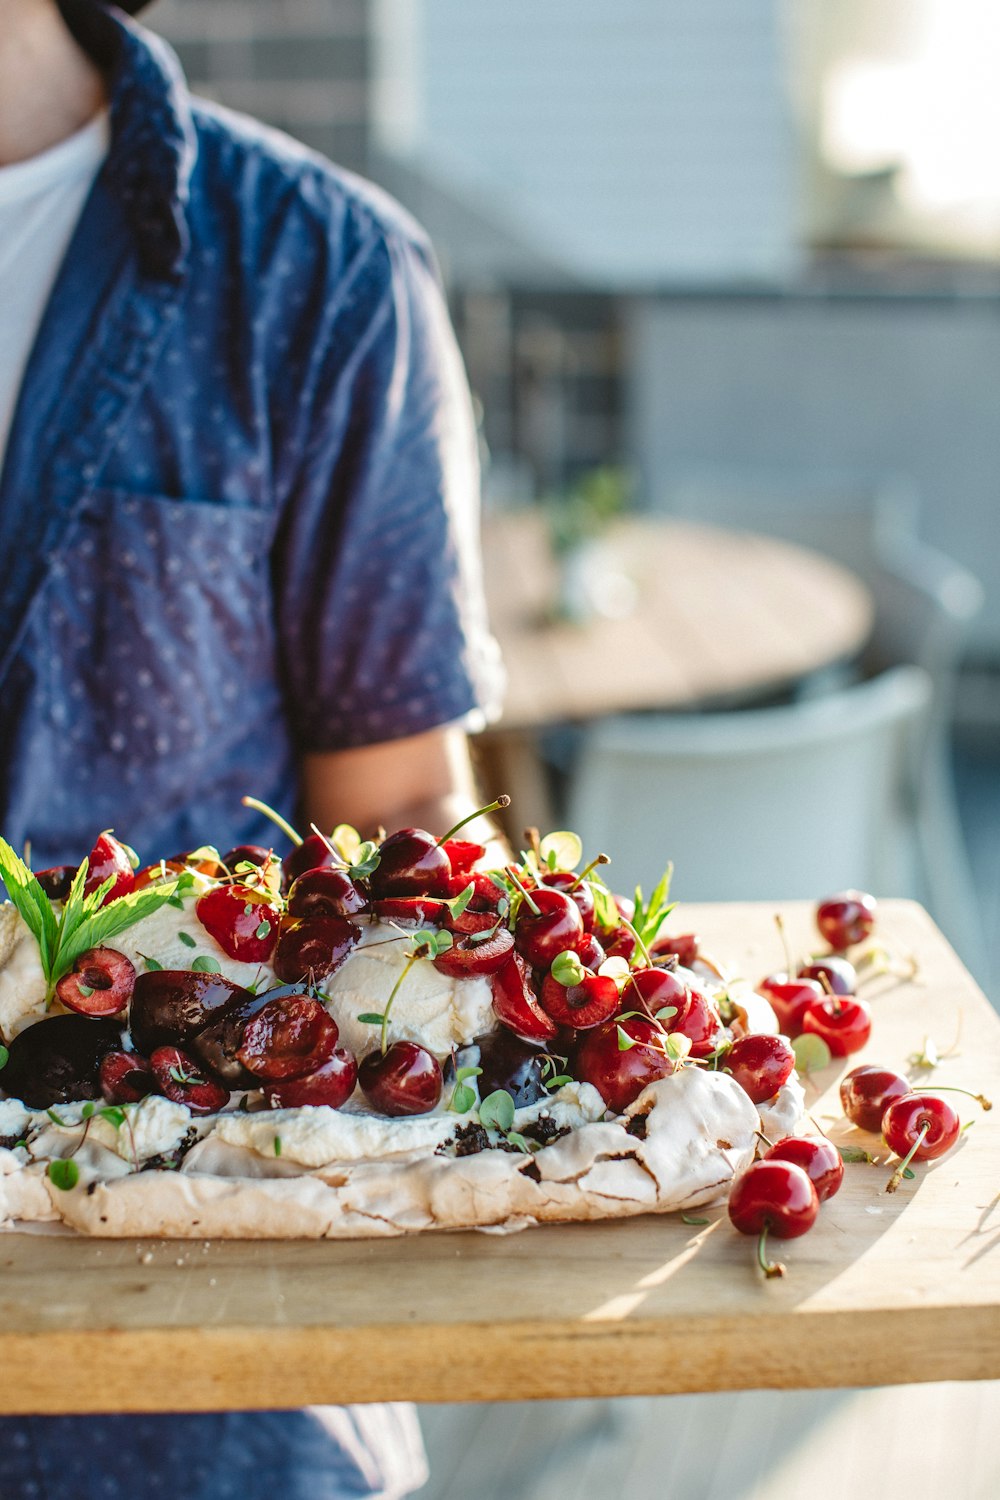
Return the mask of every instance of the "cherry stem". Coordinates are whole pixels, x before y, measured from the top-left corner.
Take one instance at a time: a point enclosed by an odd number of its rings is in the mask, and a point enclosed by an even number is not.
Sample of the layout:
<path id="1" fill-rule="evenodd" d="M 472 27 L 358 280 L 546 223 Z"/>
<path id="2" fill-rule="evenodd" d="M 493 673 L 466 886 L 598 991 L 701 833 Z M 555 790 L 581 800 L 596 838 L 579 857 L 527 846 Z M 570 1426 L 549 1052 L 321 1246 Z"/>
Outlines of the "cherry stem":
<path id="1" fill-rule="evenodd" d="M 779 913 L 775 913 L 774 920 L 780 936 L 785 957 L 786 969 L 790 979 L 793 975 L 795 967 L 793 963 L 783 916 Z"/>
<path id="2" fill-rule="evenodd" d="M 382 1018 L 380 1042 L 381 1052 L 384 1057 L 387 1050 L 387 1030 L 389 1015 L 396 996 L 410 971 L 421 955 L 413 952 L 394 985 L 384 1009 Z"/>
<path id="3" fill-rule="evenodd" d="M 296 847 L 302 846 L 303 841 L 302 836 L 278 813 L 267 804 L 252 796 L 244 796 L 241 800 L 244 806 L 251 807 L 261 812 L 269 818 L 278 828 L 282 830 Z"/>
<path id="4" fill-rule="evenodd" d="M 523 830 L 524 837 L 529 847 L 534 854 L 540 871 L 543 864 L 540 848 L 540 836 L 538 827 L 531 826 Z"/>
<path id="5" fill-rule="evenodd" d="M 592 870 L 598 866 L 609 864 L 611 861 L 609 856 L 604 853 L 600 853 L 591 861 L 590 861 L 572 883 L 566 888 L 568 892 L 575 890 Z"/>
<path id="6" fill-rule="evenodd" d="M 890 1193 L 895 1192 L 909 1165 L 931 1128 L 931 1121 L 924 1121 L 909 1151 L 896 1168 L 886 1187 L 885 1191 Z"/>
<path id="7" fill-rule="evenodd" d="M 767 1278 L 781 1277 L 785 1275 L 785 1267 L 782 1263 L 768 1260 L 766 1252 L 766 1245 L 769 1228 L 769 1223 L 765 1221 L 759 1235 L 757 1246 L 757 1258 L 761 1269 Z"/>
<path id="8" fill-rule="evenodd" d="M 311 832 L 319 838 L 330 854 L 345 868 L 350 868 L 350 862 L 339 848 L 315 823 L 310 823 Z"/>
<path id="9" fill-rule="evenodd" d="M 507 866 L 504 871 L 511 880 L 523 897 L 533 914 L 537 915 L 541 915 L 540 910 L 528 891 L 516 874 L 513 866 Z"/>
<path id="10" fill-rule="evenodd" d="M 621 923 L 632 935 L 635 939 L 639 950 L 648 968 L 654 967 L 650 954 L 644 942 L 633 924 L 622 916 Z"/>
<path id="11" fill-rule="evenodd" d="M 921 1091 L 929 1093 L 950 1092 L 956 1092 L 971 1098 L 980 1104 L 985 1112 L 989 1112 L 992 1108 L 992 1102 L 983 1095 L 956 1086 L 926 1085 L 920 1084 Z"/>
<path id="12" fill-rule="evenodd" d="M 760 1139 L 768 1149 L 772 1149 L 774 1143 L 768 1139 L 765 1133 L 762 1130 L 758 1129 L 754 1132 Z"/>
<path id="13" fill-rule="evenodd" d="M 488 805 L 470 812 L 451 828 L 437 843 L 436 847 L 440 848 L 460 830 L 475 819 L 481 816 L 485 816 L 494 811 L 505 809 L 510 805 L 510 796 L 503 794 Z"/>

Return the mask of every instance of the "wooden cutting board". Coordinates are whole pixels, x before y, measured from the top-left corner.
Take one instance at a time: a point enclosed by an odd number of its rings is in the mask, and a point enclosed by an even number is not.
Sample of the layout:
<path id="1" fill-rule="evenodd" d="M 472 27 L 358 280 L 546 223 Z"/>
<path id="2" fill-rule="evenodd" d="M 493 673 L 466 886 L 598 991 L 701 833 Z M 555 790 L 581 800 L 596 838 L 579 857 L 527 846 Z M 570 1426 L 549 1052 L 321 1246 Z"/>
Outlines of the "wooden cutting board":
<path id="1" fill-rule="evenodd" d="M 436 1234 L 376 1242 L 120 1242 L 22 1234 L 0 1236 L 0 1392 L 7 1413 L 218 1409 L 394 1399 L 453 1401 L 663 1393 L 757 1387 L 795 1388 L 1000 1377 L 1000 1115 L 959 1098 L 963 1120 L 974 1121 L 956 1150 L 886 1196 L 887 1167 L 849 1164 L 844 1185 L 807 1236 L 780 1247 L 786 1278 L 766 1282 L 755 1267 L 754 1242 L 733 1232 L 723 1209 L 705 1210 L 705 1226 L 687 1225 L 675 1216 L 535 1229 L 511 1236 Z M 886 902 L 879 934 L 896 957 L 916 956 L 918 976 L 905 984 L 885 975 L 864 986 L 877 1016 L 873 1042 L 862 1057 L 941 1083 L 967 1085 L 1000 1101 L 1000 1021 L 925 913 L 910 902 Z M 706 948 L 731 961 L 734 972 L 755 979 L 781 964 L 770 905 L 735 904 L 680 908 L 673 930 L 699 930 Z M 835 1083 L 856 1059 L 829 1067 L 807 1090 L 814 1117 L 841 1141 L 879 1147 L 840 1120 Z M 796 950 L 814 943 L 809 908 L 797 903 L 784 911 Z M 930 1039 L 942 1053 L 959 1036 L 956 1050 L 929 1073 L 906 1063 Z"/>

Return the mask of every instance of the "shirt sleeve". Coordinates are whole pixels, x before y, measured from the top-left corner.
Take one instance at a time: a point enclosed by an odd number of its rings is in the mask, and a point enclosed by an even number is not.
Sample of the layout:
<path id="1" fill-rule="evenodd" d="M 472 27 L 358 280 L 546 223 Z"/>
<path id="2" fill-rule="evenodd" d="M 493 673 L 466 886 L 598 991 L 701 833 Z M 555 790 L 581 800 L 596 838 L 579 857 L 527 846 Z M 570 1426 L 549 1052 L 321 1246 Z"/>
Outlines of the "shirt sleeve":
<path id="1" fill-rule="evenodd" d="M 317 356 L 317 371 L 307 404 L 301 464 L 285 508 L 275 550 L 276 626 L 289 715 L 298 750 L 323 751 L 383 742 L 460 720 L 472 729 L 498 715 L 502 678 L 498 649 L 488 630 L 480 573 L 477 438 L 466 379 L 434 268 L 420 246 L 400 234 L 378 232 L 354 259 L 336 290 Z"/>

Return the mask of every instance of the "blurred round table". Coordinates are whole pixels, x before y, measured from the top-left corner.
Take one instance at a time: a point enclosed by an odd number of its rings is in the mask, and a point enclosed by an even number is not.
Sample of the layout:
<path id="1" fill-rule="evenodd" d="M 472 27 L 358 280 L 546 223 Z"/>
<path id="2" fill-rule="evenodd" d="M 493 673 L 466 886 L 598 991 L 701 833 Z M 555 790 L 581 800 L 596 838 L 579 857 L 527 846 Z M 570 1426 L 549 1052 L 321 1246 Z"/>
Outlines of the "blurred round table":
<path id="1" fill-rule="evenodd" d="M 483 521 L 484 572 L 492 626 L 504 656 L 508 679 L 503 718 L 481 741 L 484 785 L 511 793 L 516 824 L 547 821 L 548 799 L 536 747 L 537 731 L 562 723 L 583 723 L 608 714 L 645 710 L 687 710 L 747 706 L 790 688 L 814 674 L 856 658 L 864 648 L 873 624 L 874 602 L 864 582 L 828 558 L 777 539 L 669 518 L 638 517 L 621 520 L 587 548 L 583 590 L 593 600 L 623 611 L 614 617 L 593 613 L 579 620 L 558 618 L 561 605 L 585 606 L 552 556 L 542 515 L 532 509 L 488 514 Z"/>

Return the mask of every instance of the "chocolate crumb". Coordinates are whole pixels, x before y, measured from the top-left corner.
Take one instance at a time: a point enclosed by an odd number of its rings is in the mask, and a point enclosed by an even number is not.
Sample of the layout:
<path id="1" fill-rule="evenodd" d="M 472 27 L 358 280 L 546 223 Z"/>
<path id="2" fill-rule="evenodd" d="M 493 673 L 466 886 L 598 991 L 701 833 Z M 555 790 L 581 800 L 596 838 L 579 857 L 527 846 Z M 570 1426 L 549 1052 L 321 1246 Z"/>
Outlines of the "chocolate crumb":
<path id="1" fill-rule="evenodd" d="M 521 1169 L 522 1175 L 529 1178 L 535 1182 L 540 1184 L 541 1178 L 541 1173 L 536 1161 L 532 1159 L 527 1161 Z"/>
<path id="2" fill-rule="evenodd" d="M 175 1149 L 171 1152 L 150 1157 L 138 1167 L 140 1171 L 155 1170 L 177 1170 L 186 1154 L 199 1139 L 198 1130 L 191 1126 L 182 1138 Z"/>
<path id="3" fill-rule="evenodd" d="M 631 1116 L 626 1126 L 626 1132 L 638 1139 L 643 1140 L 647 1138 L 648 1120 L 647 1112 Z"/>
<path id="4" fill-rule="evenodd" d="M 560 1127 L 548 1113 L 539 1116 L 534 1122 L 526 1124 L 521 1132 L 525 1137 L 533 1140 L 544 1146 L 549 1145 L 564 1136 L 570 1133 L 569 1127 Z"/>
<path id="5" fill-rule="evenodd" d="M 88 1196 L 93 1195 L 97 1187 L 97 1182 L 91 1181 L 86 1188 L 86 1192 Z"/>
<path id="6" fill-rule="evenodd" d="M 486 1129 L 480 1124 L 472 1122 L 457 1128 L 454 1139 L 455 1146 L 454 1155 L 460 1157 L 476 1154 L 490 1147 L 490 1141 Z"/>

